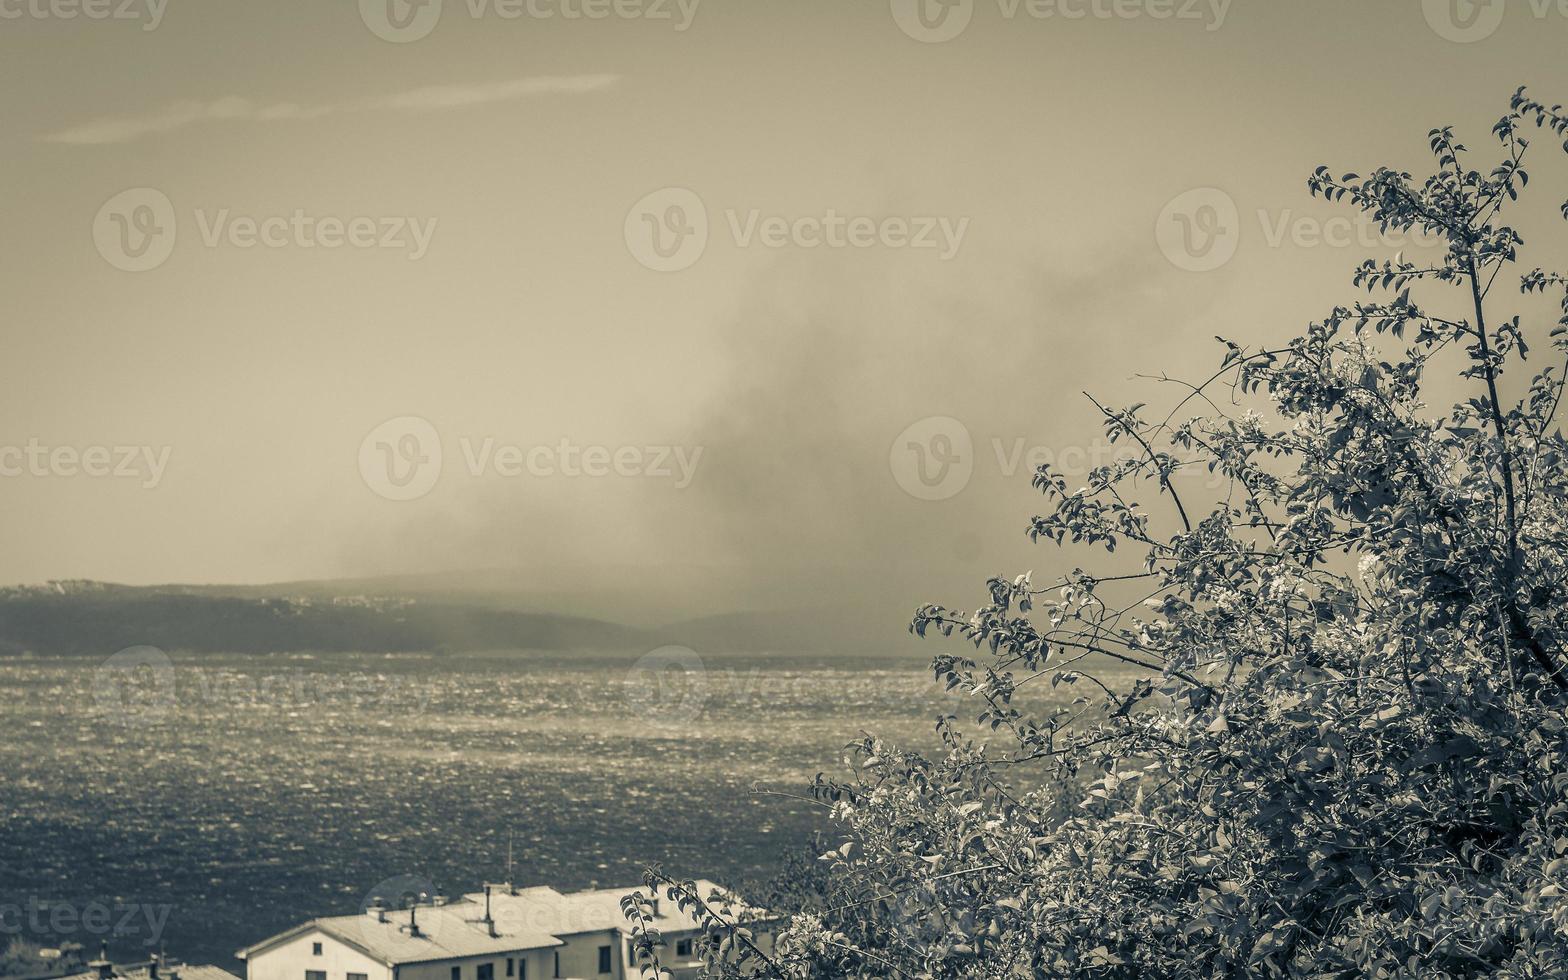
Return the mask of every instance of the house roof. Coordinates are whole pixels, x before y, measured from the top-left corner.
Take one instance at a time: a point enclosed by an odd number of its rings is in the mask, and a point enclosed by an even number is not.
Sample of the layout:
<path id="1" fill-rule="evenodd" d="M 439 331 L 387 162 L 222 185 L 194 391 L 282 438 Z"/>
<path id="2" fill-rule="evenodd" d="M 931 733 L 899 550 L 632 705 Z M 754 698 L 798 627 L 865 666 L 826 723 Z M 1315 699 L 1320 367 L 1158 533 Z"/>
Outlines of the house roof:
<path id="1" fill-rule="evenodd" d="M 310 931 L 319 931 L 387 965 L 456 959 L 559 946 L 564 943 L 549 932 L 496 921 L 495 936 L 483 921 L 484 905 L 466 900 L 439 906 L 421 905 L 412 911 L 419 933 L 410 932 L 410 910 L 388 911 L 384 922 L 371 913 L 313 919 L 236 953 L 242 960 Z"/>
<path id="2" fill-rule="evenodd" d="M 485 921 L 485 894 L 466 895 L 462 900 L 438 906 L 421 904 L 412 911 L 420 934 L 410 935 L 410 909 L 388 911 L 384 923 L 370 913 L 313 919 L 237 952 L 242 960 L 316 929 L 388 966 L 474 957 L 565 945 L 562 936 L 608 931 L 630 934 L 631 926 L 622 915 L 621 902 L 626 895 L 647 890 L 621 887 L 563 894 L 547 886 L 514 889 L 499 885 L 492 889 L 489 907 L 495 935 Z M 653 924 L 665 933 L 699 930 L 700 922 L 665 898 Z M 706 879 L 694 882 L 704 900 L 719 886 Z M 747 907 L 747 913 L 764 915 L 763 910 Z M 185 978 L 181 980 L 221 980 L 225 978 Z"/>
<path id="3" fill-rule="evenodd" d="M 635 892 L 648 893 L 646 888 L 619 888 L 592 890 L 564 894 L 548 887 L 520 888 L 514 895 L 504 890 L 493 891 L 491 898 L 493 913 L 497 919 L 545 930 L 557 935 L 568 935 L 611 930 L 629 934 L 632 926 L 624 917 L 621 907 L 622 899 Z M 675 902 L 665 898 L 659 904 L 659 914 L 652 924 L 664 932 L 696 931 L 703 927 L 694 916 L 680 909 Z M 715 890 L 732 895 L 710 880 L 702 879 L 695 882 L 698 893 L 705 901 Z M 483 893 L 464 897 L 471 901 L 483 902 Z M 757 915 L 764 914 L 763 910 L 745 906 L 745 911 Z"/>
<path id="4" fill-rule="evenodd" d="M 232 974 L 216 966 L 166 963 L 159 972 L 160 980 L 167 980 L 173 974 L 177 973 L 179 980 L 240 980 Z M 114 967 L 114 976 L 123 980 L 151 980 L 151 962 Z M 59 977 L 55 980 L 98 980 L 99 974 L 95 969 Z"/>

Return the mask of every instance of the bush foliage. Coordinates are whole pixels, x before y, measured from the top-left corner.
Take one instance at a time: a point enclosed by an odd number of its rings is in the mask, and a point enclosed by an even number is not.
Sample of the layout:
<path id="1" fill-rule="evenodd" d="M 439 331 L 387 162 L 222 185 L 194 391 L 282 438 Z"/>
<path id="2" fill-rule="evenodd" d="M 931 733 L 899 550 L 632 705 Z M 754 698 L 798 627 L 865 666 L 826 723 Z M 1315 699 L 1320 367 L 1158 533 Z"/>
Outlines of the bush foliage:
<path id="1" fill-rule="evenodd" d="M 987 604 L 972 613 L 925 605 L 911 629 L 972 644 L 934 660 L 937 679 L 978 704 L 978 728 L 950 716 L 937 724 L 946 751 L 930 759 L 867 738 L 854 745 L 852 772 L 812 787 L 846 836 L 815 877 L 821 895 L 794 911 L 777 943 L 764 951 L 721 909 L 709 915 L 713 973 L 757 977 L 1568 977 L 1568 449 L 1556 425 L 1565 368 L 1525 369 L 1533 345 L 1568 354 L 1568 280 L 1562 272 L 1519 270 L 1521 235 L 1503 222 L 1526 185 L 1530 136 L 1568 138 L 1568 116 L 1519 90 L 1494 130 L 1502 161 L 1483 172 L 1448 128 L 1429 133 L 1434 173 L 1312 174 L 1311 192 L 1359 209 L 1384 232 L 1435 235 L 1445 246 L 1433 262 L 1367 261 L 1353 277 L 1369 298 L 1334 310 L 1285 345 L 1263 349 L 1227 339 L 1214 375 L 1182 386 L 1169 413 L 1102 407 L 1106 434 L 1133 451 L 1077 488 L 1046 468 L 1033 477 L 1048 506 L 1028 527 L 1033 538 L 1103 555 L 1107 567 L 1036 585 L 1029 575 L 991 580 Z M 1072 681 L 1096 695 L 1037 714 L 1022 707 L 1030 688 Z M 1146 667 L 1145 679 L 1101 686 L 1094 671 L 1105 662 Z M 654 877 L 673 896 L 709 908 L 687 885 Z M 1556 320 L 1540 327 L 1504 306 Z M 651 970 L 659 947 L 643 933 Z"/>

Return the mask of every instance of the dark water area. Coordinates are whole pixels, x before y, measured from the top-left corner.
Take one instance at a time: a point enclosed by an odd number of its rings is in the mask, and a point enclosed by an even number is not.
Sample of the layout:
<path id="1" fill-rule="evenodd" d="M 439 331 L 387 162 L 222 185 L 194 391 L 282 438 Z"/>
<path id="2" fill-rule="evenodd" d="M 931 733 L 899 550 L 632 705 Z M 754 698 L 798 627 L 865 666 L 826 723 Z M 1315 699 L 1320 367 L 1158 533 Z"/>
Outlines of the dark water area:
<path id="1" fill-rule="evenodd" d="M 392 655 L 144 657 L 113 663 L 80 659 L 0 659 L 0 929 L 48 944 L 108 942 L 114 958 L 132 961 L 162 946 L 173 956 L 239 970 L 234 951 L 313 916 L 353 912 L 386 880 L 412 875 L 454 895 L 505 877 L 509 841 L 515 882 L 567 889 L 637 883 L 643 865 L 733 882 L 766 877 L 784 850 L 801 847 L 824 825 L 819 807 L 753 789 L 798 793 L 817 771 L 833 770 L 846 742 L 863 728 L 912 746 L 933 744 L 932 718 L 956 707 L 929 678 L 925 649 L 904 658 L 708 657 L 698 663 L 679 650 L 641 658 L 600 654 Z"/>

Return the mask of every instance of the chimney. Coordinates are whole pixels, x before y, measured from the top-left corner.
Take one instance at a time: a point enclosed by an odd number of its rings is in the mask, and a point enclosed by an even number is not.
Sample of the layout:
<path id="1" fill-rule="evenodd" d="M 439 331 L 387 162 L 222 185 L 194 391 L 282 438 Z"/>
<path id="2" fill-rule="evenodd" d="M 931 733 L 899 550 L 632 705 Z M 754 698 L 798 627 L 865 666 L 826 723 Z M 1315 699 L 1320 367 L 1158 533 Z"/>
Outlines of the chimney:
<path id="1" fill-rule="evenodd" d="M 372 898 L 366 909 L 366 913 L 379 923 L 383 923 L 387 922 L 387 915 L 388 907 L 381 897 L 377 896 Z"/>
<path id="2" fill-rule="evenodd" d="M 485 905 L 484 921 L 487 927 L 488 935 L 492 938 L 496 938 L 498 934 L 495 926 L 491 908 L 491 900 L 492 886 L 488 884 L 484 885 Z"/>
<path id="3" fill-rule="evenodd" d="M 650 897 L 651 913 L 654 918 L 660 917 L 660 899 L 656 892 Z"/>
<path id="4" fill-rule="evenodd" d="M 432 905 L 438 907 L 445 906 L 449 899 L 443 894 L 438 893 L 432 897 L 431 902 Z"/>
<path id="5" fill-rule="evenodd" d="M 113 964 L 108 958 L 106 943 L 101 943 L 99 958 L 87 964 L 89 968 L 95 971 L 99 980 L 112 980 L 115 976 Z"/>

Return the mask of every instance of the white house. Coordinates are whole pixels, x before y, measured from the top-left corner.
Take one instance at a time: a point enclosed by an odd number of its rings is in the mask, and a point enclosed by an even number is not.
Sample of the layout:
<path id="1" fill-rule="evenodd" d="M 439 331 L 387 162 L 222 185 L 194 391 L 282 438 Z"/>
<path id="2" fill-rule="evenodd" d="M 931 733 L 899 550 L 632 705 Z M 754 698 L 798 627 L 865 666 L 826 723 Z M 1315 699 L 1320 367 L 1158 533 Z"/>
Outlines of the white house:
<path id="1" fill-rule="evenodd" d="M 106 947 L 97 959 L 87 964 L 87 971 L 58 977 L 54 980 L 239 980 L 233 975 L 218 967 L 207 965 L 188 965 L 166 960 L 161 956 L 152 960 L 129 964 L 116 965 L 109 961 Z"/>
<path id="2" fill-rule="evenodd" d="M 437 898 L 394 911 L 374 904 L 365 913 L 311 920 L 236 953 L 246 964 L 247 980 L 584 980 L 634 980 L 641 976 L 632 956 L 630 928 L 621 911 L 621 900 L 635 889 L 605 889 L 563 894 L 548 887 L 516 888 L 510 885 L 492 885 L 452 903 Z M 660 962 L 680 980 L 698 975 L 702 962 L 693 954 L 701 930 L 697 922 L 666 899 L 659 903 L 654 924 L 665 941 Z M 718 886 L 706 879 L 695 883 L 704 899 Z"/>

